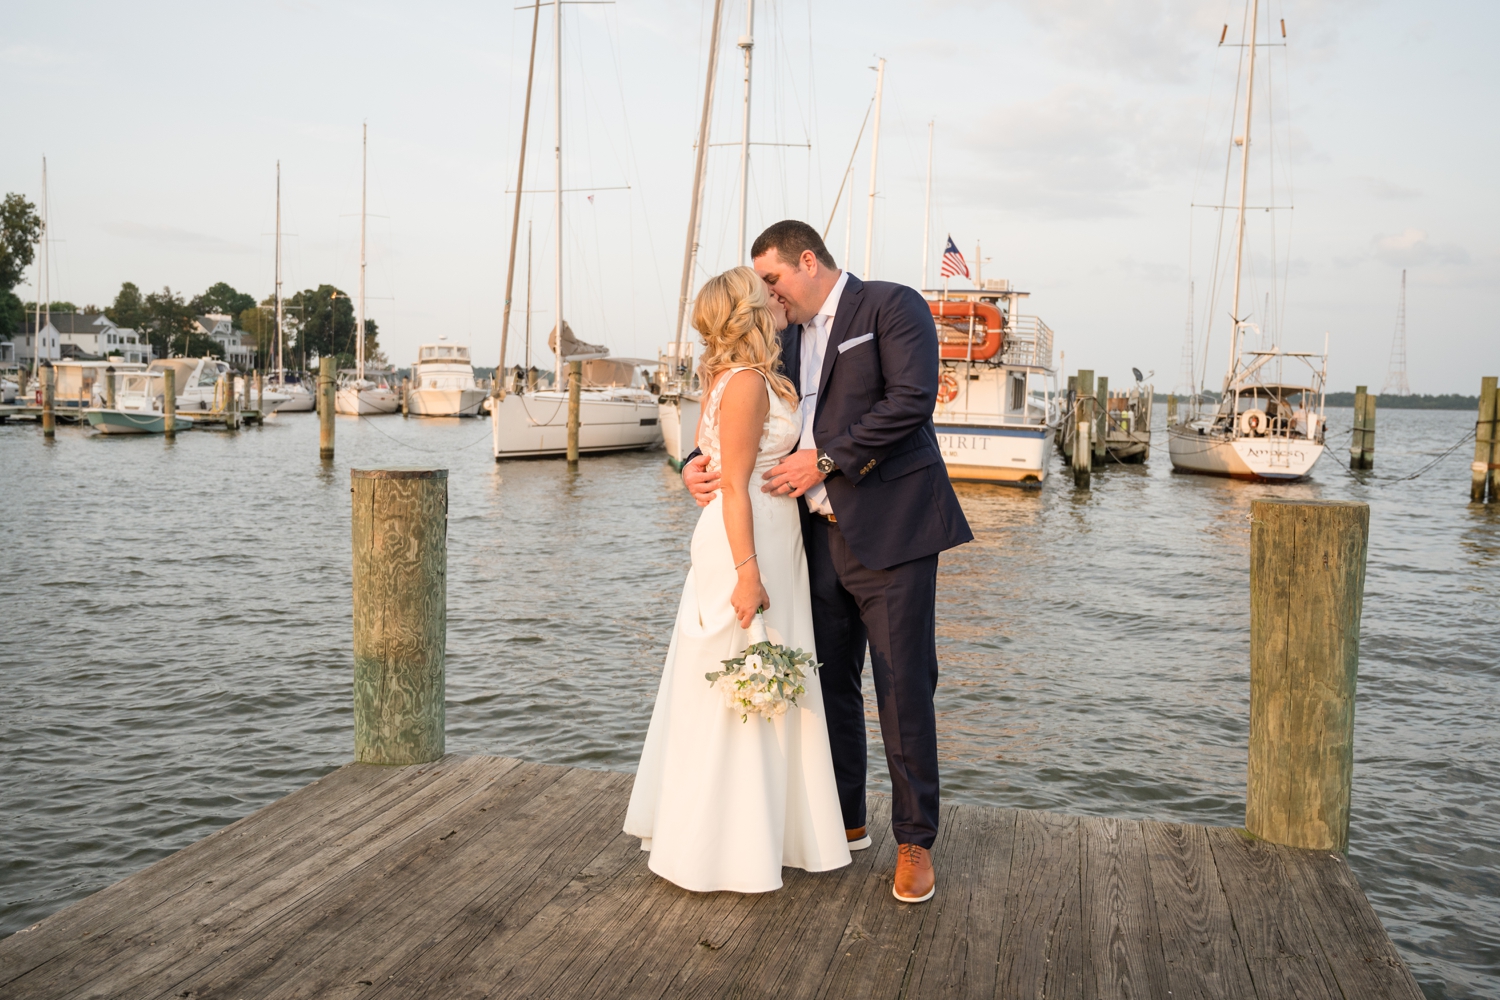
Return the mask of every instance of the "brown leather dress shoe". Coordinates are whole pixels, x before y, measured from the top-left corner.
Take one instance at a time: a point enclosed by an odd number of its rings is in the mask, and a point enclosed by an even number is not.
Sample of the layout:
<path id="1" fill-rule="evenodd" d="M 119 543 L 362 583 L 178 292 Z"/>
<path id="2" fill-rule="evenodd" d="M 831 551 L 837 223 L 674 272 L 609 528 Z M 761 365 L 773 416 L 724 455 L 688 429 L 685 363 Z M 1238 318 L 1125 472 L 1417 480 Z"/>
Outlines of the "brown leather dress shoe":
<path id="1" fill-rule="evenodd" d="M 846 829 L 847 846 L 850 851 L 862 850 L 871 846 L 872 842 L 865 826 L 854 829 Z"/>
<path id="2" fill-rule="evenodd" d="M 935 873 L 929 850 L 913 844 L 900 844 L 898 848 L 898 856 L 893 885 L 893 894 L 900 902 L 919 903 L 930 899 L 935 893 Z"/>

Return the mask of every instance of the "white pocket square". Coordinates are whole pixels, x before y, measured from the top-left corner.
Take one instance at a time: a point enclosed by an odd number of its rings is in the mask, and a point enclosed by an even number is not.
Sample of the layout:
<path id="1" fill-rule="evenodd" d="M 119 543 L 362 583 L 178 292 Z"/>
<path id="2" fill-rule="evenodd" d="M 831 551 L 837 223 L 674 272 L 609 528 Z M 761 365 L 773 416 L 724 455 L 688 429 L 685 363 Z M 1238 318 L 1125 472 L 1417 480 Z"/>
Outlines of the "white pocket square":
<path id="1" fill-rule="evenodd" d="M 841 342 L 838 346 L 839 353 L 843 353 L 859 345 L 873 340 L 875 336 L 874 332 L 869 332 L 860 336 Z"/>

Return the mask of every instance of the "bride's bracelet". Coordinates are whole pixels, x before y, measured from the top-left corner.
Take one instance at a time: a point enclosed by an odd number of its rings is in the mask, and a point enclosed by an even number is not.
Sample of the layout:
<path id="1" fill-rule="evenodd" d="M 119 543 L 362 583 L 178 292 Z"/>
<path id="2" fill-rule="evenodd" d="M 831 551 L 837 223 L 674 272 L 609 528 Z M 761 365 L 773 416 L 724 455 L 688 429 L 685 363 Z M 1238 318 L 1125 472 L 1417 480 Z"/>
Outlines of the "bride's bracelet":
<path id="1" fill-rule="evenodd" d="M 736 571 L 740 568 L 756 558 L 757 554 L 753 552 L 750 556 L 736 564 L 734 568 Z"/>

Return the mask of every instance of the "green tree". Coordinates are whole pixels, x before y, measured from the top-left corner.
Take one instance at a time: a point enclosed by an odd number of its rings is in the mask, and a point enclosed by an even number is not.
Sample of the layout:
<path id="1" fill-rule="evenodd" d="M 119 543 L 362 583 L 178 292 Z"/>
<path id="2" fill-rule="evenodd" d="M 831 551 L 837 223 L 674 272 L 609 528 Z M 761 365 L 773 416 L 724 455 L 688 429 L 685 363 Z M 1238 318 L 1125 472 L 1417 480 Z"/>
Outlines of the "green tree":
<path id="1" fill-rule="evenodd" d="M 56 300 L 42 306 L 44 313 L 75 313 L 80 311 L 74 303 L 64 300 Z M 33 301 L 24 304 L 27 311 L 34 313 L 37 304 Z"/>
<path id="2" fill-rule="evenodd" d="M 214 313 L 237 317 L 244 311 L 255 307 L 256 303 L 253 296 L 238 291 L 225 282 L 218 282 L 192 300 L 190 306 L 196 315 Z"/>
<path id="3" fill-rule="evenodd" d="M 35 210 L 35 206 L 20 195 L 11 192 L 0 203 L 0 289 L 9 290 L 19 284 L 26 269 L 34 261 L 35 247 L 41 235 L 41 221 Z"/>
<path id="4" fill-rule="evenodd" d="M 160 293 L 147 293 L 142 302 L 142 314 L 137 327 L 152 345 L 158 357 L 179 356 L 223 356 L 223 346 L 208 336 L 194 332 L 193 321 L 195 313 L 191 305 L 167 286 Z"/>
<path id="5" fill-rule="evenodd" d="M 24 305 L 18 297 L 9 289 L 0 289 L 0 338 L 6 338 L 23 326 L 26 316 Z"/>
<path id="6" fill-rule="evenodd" d="M 105 316 L 119 327 L 131 329 L 142 329 L 146 318 L 145 302 L 138 287 L 133 282 L 124 282 L 112 305 L 104 310 Z"/>
<path id="7" fill-rule="evenodd" d="M 254 338 L 257 354 L 262 360 L 262 366 L 274 365 L 275 333 L 275 320 L 274 299 L 268 299 L 257 306 L 252 306 L 239 312 L 236 318 L 236 326 Z"/>
<path id="8" fill-rule="evenodd" d="M 298 344 L 307 358 L 346 355 L 352 360 L 356 325 L 352 299 L 334 286 L 323 284 L 315 290 L 310 289 L 295 293 L 288 302 L 292 310 L 299 317 L 298 330 Z"/>

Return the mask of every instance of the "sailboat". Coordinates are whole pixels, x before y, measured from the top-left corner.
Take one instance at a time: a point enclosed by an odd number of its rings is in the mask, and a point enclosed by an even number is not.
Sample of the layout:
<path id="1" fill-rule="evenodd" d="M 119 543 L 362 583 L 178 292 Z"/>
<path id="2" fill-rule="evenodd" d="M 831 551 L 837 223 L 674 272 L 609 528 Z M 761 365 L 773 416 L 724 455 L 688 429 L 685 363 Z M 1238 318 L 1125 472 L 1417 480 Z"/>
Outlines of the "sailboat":
<path id="1" fill-rule="evenodd" d="M 563 318 L 564 234 L 562 215 L 562 74 L 561 3 L 553 3 L 555 148 L 554 187 L 555 258 L 554 263 L 554 314 L 557 320 L 548 342 L 554 353 L 555 371 L 561 375 L 570 361 L 583 362 L 579 412 L 579 454 L 593 454 L 658 447 L 662 441 L 655 395 L 646 388 L 639 367 L 650 362 L 609 358 L 607 348 L 578 341 Z M 569 395 L 565 382 L 546 389 L 520 388 L 508 393 L 497 370 L 496 391 L 489 398 L 494 459 L 555 456 L 567 454 Z M 539 11 L 534 14 L 533 38 L 521 148 L 521 178 L 524 174 L 526 131 L 529 125 L 530 75 L 534 71 L 536 27 Z M 508 278 L 503 321 L 501 371 L 504 366 L 511 291 Z M 518 225 L 513 224 L 511 259 L 512 279 Z M 523 185 L 517 180 L 517 218 Z"/>
<path id="2" fill-rule="evenodd" d="M 340 373 L 343 378 L 335 396 L 335 412 L 350 415 L 392 414 L 400 408 L 400 395 L 389 385 L 390 371 L 367 372 L 365 360 L 365 302 L 366 244 L 367 143 L 368 127 L 364 124 L 362 139 L 362 175 L 360 229 L 360 252 L 357 314 L 356 319 L 356 368 Z M 368 374 L 377 376 L 373 381 Z"/>
<path id="3" fill-rule="evenodd" d="M 1218 406 L 1208 413 L 1193 408 L 1182 421 L 1168 428 L 1169 453 L 1175 471 L 1266 480 L 1296 480 L 1306 477 L 1324 450 L 1324 418 L 1327 351 L 1321 353 L 1284 351 L 1275 343 L 1254 350 L 1245 348 L 1248 336 L 1260 331 L 1241 311 L 1247 195 L 1250 160 L 1253 98 L 1258 41 L 1258 0 L 1250 0 L 1249 37 L 1245 47 L 1246 75 L 1242 131 L 1234 140 L 1240 149 L 1238 200 L 1234 237 L 1235 245 L 1229 361 Z M 1286 373 L 1287 362 L 1292 362 L 1290 378 Z"/>
<path id="4" fill-rule="evenodd" d="M 315 409 L 316 402 L 314 394 L 302 380 L 299 373 L 288 372 L 284 366 L 284 336 L 282 284 L 281 180 L 279 159 L 276 166 L 275 299 L 275 368 L 268 373 L 264 383 L 265 393 L 268 398 L 275 396 L 285 397 L 272 413 L 309 412 Z"/>

